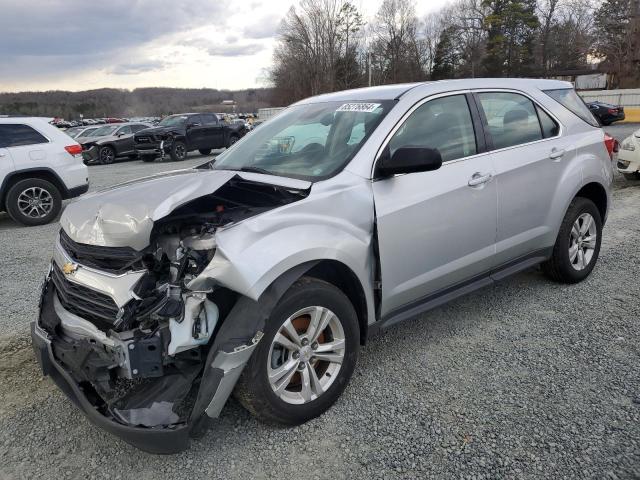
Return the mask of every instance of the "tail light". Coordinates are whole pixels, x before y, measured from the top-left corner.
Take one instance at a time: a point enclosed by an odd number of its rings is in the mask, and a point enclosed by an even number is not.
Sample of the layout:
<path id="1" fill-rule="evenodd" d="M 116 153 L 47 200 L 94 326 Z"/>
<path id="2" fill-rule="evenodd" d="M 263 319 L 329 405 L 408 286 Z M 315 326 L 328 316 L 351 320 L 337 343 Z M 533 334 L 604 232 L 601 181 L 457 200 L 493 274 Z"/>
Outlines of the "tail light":
<path id="1" fill-rule="evenodd" d="M 611 160 L 612 159 L 613 161 L 613 155 L 615 151 L 616 153 L 618 149 L 617 147 L 617 143 L 616 139 L 606 133 L 605 132 L 604 139 L 604 143 Z"/>
<path id="2" fill-rule="evenodd" d="M 78 144 L 75 144 L 67 146 L 64 147 L 66 151 L 70 154 L 74 156 L 79 155 L 82 153 L 82 147 Z"/>

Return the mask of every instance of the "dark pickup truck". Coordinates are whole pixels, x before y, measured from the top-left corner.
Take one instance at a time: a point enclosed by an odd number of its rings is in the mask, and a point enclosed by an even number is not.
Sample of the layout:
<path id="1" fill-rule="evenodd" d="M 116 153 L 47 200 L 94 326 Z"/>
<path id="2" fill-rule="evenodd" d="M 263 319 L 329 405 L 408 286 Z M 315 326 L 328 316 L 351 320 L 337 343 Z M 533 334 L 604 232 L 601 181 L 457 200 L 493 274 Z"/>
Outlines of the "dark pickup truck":
<path id="1" fill-rule="evenodd" d="M 144 161 L 151 162 L 160 157 L 164 157 L 166 153 L 175 161 L 180 161 L 185 159 L 188 152 L 198 150 L 202 155 L 207 155 L 214 149 L 230 147 L 246 133 L 244 126 L 225 122 L 213 113 L 188 113 L 168 116 L 161 121 L 156 127 L 146 129 L 136 133 L 134 137 L 136 154 Z"/>

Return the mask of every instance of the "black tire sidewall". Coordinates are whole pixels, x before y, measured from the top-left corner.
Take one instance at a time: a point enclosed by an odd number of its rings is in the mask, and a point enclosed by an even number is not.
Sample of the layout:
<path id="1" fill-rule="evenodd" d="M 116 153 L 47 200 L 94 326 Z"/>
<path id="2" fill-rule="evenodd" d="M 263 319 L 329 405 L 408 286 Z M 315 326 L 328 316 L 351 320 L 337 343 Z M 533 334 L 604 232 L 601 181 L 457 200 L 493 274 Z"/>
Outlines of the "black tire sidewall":
<path id="1" fill-rule="evenodd" d="M 174 141 L 171 147 L 170 155 L 172 160 L 175 161 L 182 161 L 186 159 L 187 155 L 187 150 L 186 143 L 180 140 L 176 141 Z M 184 152 L 185 151 L 184 157 L 180 158 L 177 156 L 176 151 L 176 147 L 181 144 L 184 148 Z"/>
<path id="2" fill-rule="evenodd" d="M 115 149 L 113 147 L 107 146 L 102 146 L 100 148 L 98 156 L 99 158 L 98 162 L 101 164 L 110 164 L 114 163 L 116 155 Z M 102 155 L 102 151 L 107 150 L 107 149 L 111 151 L 113 155 L 112 161 L 108 162 L 103 161 Z"/>
<path id="3" fill-rule="evenodd" d="M 8 215 L 15 221 L 26 226 L 35 226 L 48 224 L 56 218 L 61 211 L 62 198 L 60 192 L 57 187 L 50 182 L 42 179 L 26 179 L 18 182 L 9 189 L 6 199 L 6 207 Z M 49 214 L 42 218 L 32 218 L 24 215 L 19 209 L 17 203 L 17 199 L 21 192 L 30 187 L 39 187 L 49 192 L 53 200 L 53 207 Z"/>
<path id="4" fill-rule="evenodd" d="M 240 138 L 236 135 L 230 135 L 228 143 L 227 148 L 229 148 L 235 144 L 239 139 Z"/>
<path id="5" fill-rule="evenodd" d="M 333 285 L 314 279 L 302 279 L 292 287 L 274 309 L 267 323 L 263 337 L 245 369 L 245 383 L 251 391 L 252 397 L 260 400 L 263 408 L 253 406 L 263 418 L 282 424 L 294 425 L 302 423 L 318 416 L 327 410 L 339 397 L 348 383 L 356 364 L 359 347 L 359 330 L 357 317 L 354 309 L 347 297 Z M 300 309 L 314 305 L 323 306 L 331 310 L 340 319 L 345 335 L 345 356 L 337 378 L 320 397 L 306 404 L 298 405 L 290 404 L 282 400 L 273 392 L 267 377 L 267 367 L 272 340 L 283 324 L 284 320 Z"/>
<path id="6" fill-rule="evenodd" d="M 602 222 L 600 213 L 596 206 L 591 200 L 581 197 L 577 197 L 572 203 L 565 216 L 557 240 L 558 243 L 556 253 L 558 257 L 560 270 L 563 276 L 572 283 L 576 283 L 583 280 L 591 273 L 597 262 L 601 245 L 602 237 Z M 597 237 L 596 244 L 592 258 L 588 266 L 582 270 L 576 270 L 571 264 L 568 251 L 570 242 L 570 235 L 573 225 L 579 216 L 584 213 L 588 213 L 593 217 L 596 224 Z"/>

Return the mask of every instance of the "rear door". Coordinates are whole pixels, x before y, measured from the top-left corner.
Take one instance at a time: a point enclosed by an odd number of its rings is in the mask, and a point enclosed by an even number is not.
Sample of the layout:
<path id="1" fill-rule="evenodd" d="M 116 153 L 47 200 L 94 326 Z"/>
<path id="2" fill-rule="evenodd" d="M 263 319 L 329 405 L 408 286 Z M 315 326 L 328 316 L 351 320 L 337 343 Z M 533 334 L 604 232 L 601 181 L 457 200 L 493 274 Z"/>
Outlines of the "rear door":
<path id="1" fill-rule="evenodd" d="M 133 151 L 133 134 L 131 126 L 127 125 L 120 128 L 115 132 L 117 138 L 115 141 L 117 153 L 118 155 L 122 155 L 130 153 Z"/>
<path id="2" fill-rule="evenodd" d="M 496 264 L 500 266 L 524 257 L 540 255 L 545 247 L 553 245 L 555 238 L 550 214 L 556 191 L 563 176 L 562 171 L 575 153 L 575 147 L 569 138 L 562 135 L 560 123 L 547 111 L 522 92 L 508 91 L 481 91 L 474 94 L 486 123 L 495 170 L 498 202 L 498 222 L 496 246 Z"/>
<path id="3" fill-rule="evenodd" d="M 373 181 L 373 189 L 376 212 L 382 285 L 382 315 L 399 312 L 444 293 L 449 289 L 490 273 L 495 252 L 497 196 L 491 155 L 484 152 L 484 143 L 479 116 L 471 97 L 464 94 L 455 94 L 430 99 L 415 108 L 399 126 L 383 151 L 383 155 L 392 155 L 399 147 L 418 146 L 436 149 L 442 154 L 443 166 L 435 171 L 405 174 Z"/>
<path id="4" fill-rule="evenodd" d="M 224 133 L 222 123 L 219 122 L 216 115 L 212 114 L 202 114 L 201 116 L 203 120 L 203 125 L 205 133 L 205 137 L 203 145 L 203 148 L 222 148 L 225 144 Z"/>
<path id="5" fill-rule="evenodd" d="M 3 150 L 6 149 L 11 156 L 15 169 L 19 170 L 29 168 L 40 167 L 54 163 L 56 158 L 49 158 L 48 145 L 50 143 L 49 139 L 29 125 L 23 124 L 1 124 L 0 128 L 2 132 L 1 136 L 5 146 Z"/>

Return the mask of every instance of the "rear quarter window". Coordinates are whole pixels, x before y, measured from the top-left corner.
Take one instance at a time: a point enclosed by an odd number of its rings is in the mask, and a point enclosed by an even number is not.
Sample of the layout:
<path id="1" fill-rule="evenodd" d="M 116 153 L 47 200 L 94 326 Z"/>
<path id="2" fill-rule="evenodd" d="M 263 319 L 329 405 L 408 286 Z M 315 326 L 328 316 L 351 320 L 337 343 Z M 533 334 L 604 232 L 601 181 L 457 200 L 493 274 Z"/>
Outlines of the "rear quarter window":
<path id="1" fill-rule="evenodd" d="M 587 123 L 595 127 L 600 127 L 600 123 L 598 121 L 593 115 L 581 97 L 577 94 L 573 88 L 545 90 L 542 91 Z"/>
<path id="2" fill-rule="evenodd" d="M 0 148 L 4 148 L 21 146 L 47 143 L 49 142 L 44 136 L 28 125 L 22 124 L 2 124 L 0 127 Z"/>

